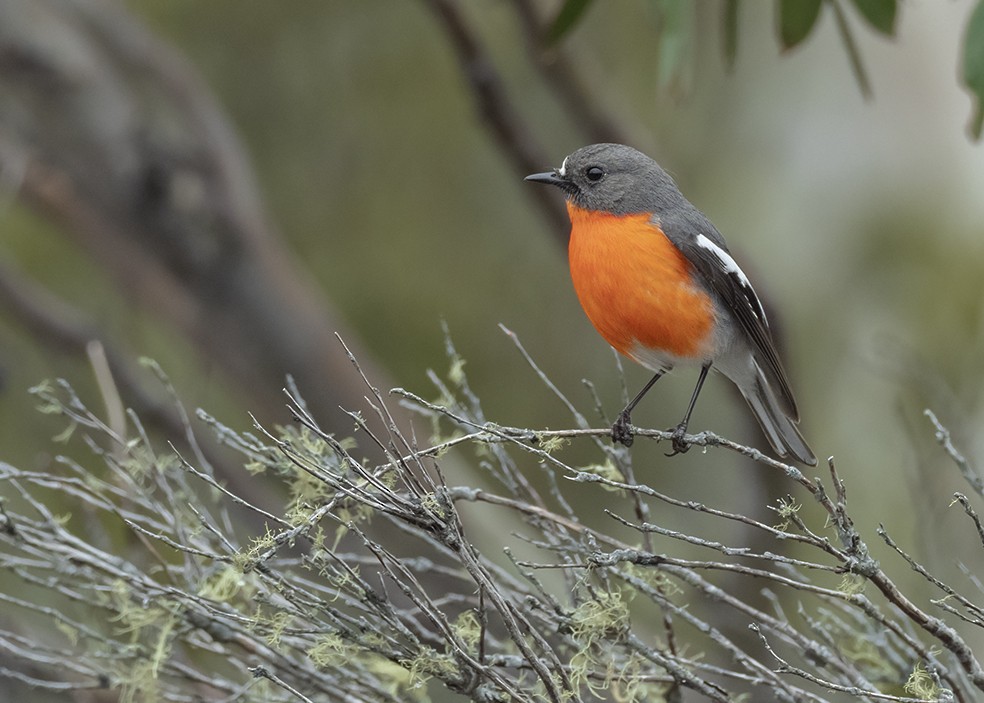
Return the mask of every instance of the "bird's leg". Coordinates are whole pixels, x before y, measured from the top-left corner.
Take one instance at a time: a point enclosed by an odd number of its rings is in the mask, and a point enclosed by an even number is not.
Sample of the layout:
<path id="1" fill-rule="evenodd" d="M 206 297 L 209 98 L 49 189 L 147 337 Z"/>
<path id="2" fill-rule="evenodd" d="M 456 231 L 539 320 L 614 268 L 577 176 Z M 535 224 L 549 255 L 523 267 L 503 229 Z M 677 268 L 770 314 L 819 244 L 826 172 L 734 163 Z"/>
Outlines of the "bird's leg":
<path id="1" fill-rule="evenodd" d="M 627 447 L 631 446 L 634 440 L 633 433 L 630 422 L 631 412 L 644 396 L 666 371 L 658 371 L 626 406 L 618 415 L 616 420 L 612 427 L 611 433 L 613 442 L 622 444 Z"/>
<path id="2" fill-rule="evenodd" d="M 707 362 L 702 366 L 700 374 L 686 413 L 682 421 L 673 429 L 671 438 L 673 451 L 667 454 L 667 456 L 673 456 L 677 454 L 684 453 L 689 450 L 690 445 L 683 440 L 697 399 L 711 366 L 711 362 Z"/>

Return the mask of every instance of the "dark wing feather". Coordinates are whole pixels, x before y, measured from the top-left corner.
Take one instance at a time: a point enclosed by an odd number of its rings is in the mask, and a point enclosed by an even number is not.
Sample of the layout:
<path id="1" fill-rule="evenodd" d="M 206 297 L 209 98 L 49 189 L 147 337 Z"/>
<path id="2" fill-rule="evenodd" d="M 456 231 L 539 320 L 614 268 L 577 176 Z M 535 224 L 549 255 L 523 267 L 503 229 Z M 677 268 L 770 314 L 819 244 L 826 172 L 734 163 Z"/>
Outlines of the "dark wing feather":
<path id="1" fill-rule="evenodd" d="M 720 234 L 703 214 L 694 209 L 680 213 L 682 217 L 660 219 L 659 223 L 665 234 L 693 265 L 696 272 L 704 283 L 734 315 L 741 329 L 751 342 L 757 358 L 783 409 L 791 419 L 798 422 L 799 414 L 786 375 L 779 358 L 762 304 L 747 278 L 731 256 Z"/>

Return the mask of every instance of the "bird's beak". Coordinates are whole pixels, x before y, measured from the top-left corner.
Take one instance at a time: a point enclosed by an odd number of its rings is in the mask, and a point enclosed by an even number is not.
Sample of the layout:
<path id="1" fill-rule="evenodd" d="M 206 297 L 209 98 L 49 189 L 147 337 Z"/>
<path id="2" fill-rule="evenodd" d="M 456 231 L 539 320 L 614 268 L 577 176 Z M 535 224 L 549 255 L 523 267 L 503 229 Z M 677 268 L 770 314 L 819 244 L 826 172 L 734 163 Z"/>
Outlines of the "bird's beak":
<path id="1" fill-rule="evenodd" d="M 564 178 L 557 173 L 557 171 L 549 171 L 551 172 L 537 173 L 529 175 L 523 180 L 560 186 L 566 182 Z"/>

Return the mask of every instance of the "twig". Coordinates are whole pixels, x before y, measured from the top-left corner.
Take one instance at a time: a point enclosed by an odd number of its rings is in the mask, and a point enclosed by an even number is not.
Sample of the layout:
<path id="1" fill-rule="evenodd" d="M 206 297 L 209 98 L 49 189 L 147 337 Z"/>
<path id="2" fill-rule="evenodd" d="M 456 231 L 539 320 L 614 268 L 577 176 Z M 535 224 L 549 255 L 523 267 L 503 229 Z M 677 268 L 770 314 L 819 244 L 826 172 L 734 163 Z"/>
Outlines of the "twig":
<path id="1" fill-rule="evenodd" d="M 477 33 L 465 17 L 461 4 L 452 0 L 423 0 L 437 18 L 449 41 L 480 115 L 503 152 L 510 161 L 517 178 L 548 169 L 553 162 L 533 136 L 532 132 L 522 120 L 508 95 L 503 81 L 492 59 Z M 549 222 L 557 243 L 566 246 L 568 223 L 566 211 L 561 201 L 553 194 L 542 188 L 528 188 L 527 192 Z"/>
<path id="2" fill-rule="evenodd" d="M 311 699 L 304 695 L 288 683 L 268 670 L 268 669 L 262 666 L 249 667 L 249 670 L 256 678 L 265 678 L 290 693 L 291 695 L 305 703 L 314 703 Z"/>
<path id="3" fill-rule="evenodd" d="M 788 673 L 819 685 L 828 690 L 845 693 L 860 698 L 871 698 L 899 703 L 925 703 L 925 699 L 897 696 L 874 690 L 867 690 L 852 686 L 845 686 L 817 677 L 802 669 L 792 665 L 776 653 L 758 626 L 750 624 L 749 628 L 758 635 L 764 647 L 779 664 L 777 671 L 781 673 Z"/>
<path id="4" fill-rule="evenodd" d="M 984 545 L 984 525 L 979 515 L 970 504 L 970 502 L 965 495 L 956 492 L 954 495 L 955 500 L 963 506 L 965 512 L 972 520 L 976 528 L 983 547 Z"/>
<path id="5" fill-rule="evenodd" d="M 64 459 L 46 471 L 26 472 L 0 463 L 0 492 L 12 496 L 0 509 L 0 569 L 45 596 L 41 606 L 30 596 L 0 597 L 6 608 L 52 624 L 55 644 L 40 644 L 27 635 L 0 632 L 0 646 L 42 671 L 23 675 L 58 680 L 57 661 L 71 660 L 70 674 L 90 686 L 109 657 L 115 664 L 106 686 L 126 687 L 125 696 L 155 686 L 159 700 L 188 702 L 190 686 L 226 701 L 250 688 L 251 676 L 268 679 L 270 701 L 307 700 L 395 703 L 426 680 L 479 703 L 679 697 L 685 688 L 708 700 L 763 699 L 820 703 L 833 694 L 871 700 L 914 701 L 877 692 L 886 676 L 903 682 L 915 660 L 924 662 L 943 699 L 969 703 L 983 688 L 977 660 L 961 628 L 980 627 L 982 609 L 886 539 L 888 544 L 947 597 L 933 602 L 955 626 L 931 616 L 871 557 L 852 516 L 847 481 L 830 460 L 825 481 L 710 432 L 687 439 L 754 459 L 788 484 L 791 496 L 804 491 L 819 505 L 827 524 L 815 525 L 818 511 L 797 513 L 792 496 L 779 505 L 780 526 L 640 484 L 589 472 L 566 451 L 560 460 L 544 447 L 560 436 L 604 457 L 608 427 L 540 431 L 499 426 L 487 419 L 464 377 L 445 384 L 437 376 L 443 405 L 404 390 L 394 395 L 465 435 L 418 447 L 386 407 L 387 398 L 367 382 L 368 417 L 352 416 L 364 446 L 382 449 L 383 463 L 365 462 L 358 447 L 323 430 L 295 386 L 287 384 L 294 425 L 240 434 L 212 421 L 224 440 L 248 461 L 282 478 L 291 492 L 283 510 L 261 510 L 203 470 L 155 451 L 137 418 L 118 456 L 91 438 L 115 435 L 68 386 L 44 398 L 87 431 L 89 448 L 108 474 L 103 478 L 81 461 Z M 448 485 L 447 462 L 433 456 L 469 444 L 490 476 L 503 477 L 498 493 L 471 485 Z M 136 554 L 113 554 L 85 539 L 105 523 L 123 531 Z M 735 624 L 749 624 L 791 653 L 774 669 L 756 639 L 735 636 Z M 574 502 L 570 488 L 575 484 L 599 484 L 612 507 Z M 49 505 L 52 494 L 90 515 L 80 532 Z M 225 506 L 236 502 L 265 523 L 258 532 L 231 523 Z M 534 491 L 514 476 L 533 465 L 549 479 L 548 488 Z M 753 549 L 736 541 L 736 525 L 776 545 Z M 670 527 L 668 511 L 688 511 L 688 529 Z M 229 663 L 220 677 L 204 668 L 213 656 Z M 875 662 L 851 650 L 858 639 L 874 649 Z M 62 615 L 84 606 L 94 610 L 95 621 Z M 746 595 L 767 584 L 763 606 Z M 877 600 L 859 591 L 866 583 L 877 588 Z M 669 433 L 643 430 L 639 435 L 659 439 Z M 833 574 L 853 576 L 837 587 Z"/>
<path id="6" fill-rule="evenodd" d="M 950 432 L 939 420 L 933 411 L 928 408 L 924 410 L 924 414 L 934 426 L 936 439 L 956 465 L 962 475 L 978 495 L 984 496 L 984 479 L 959 450 L 953 445 Z"/>
<path id="7" fill-rule="evenodd" d="M 873 96 L 872 88 L 862 61 L 858 47 L 854 39 L 845 13 L 839 0 L 830 0 L 838 30 L 841 36 L 851 67 L 864 98 L 869 99 Z"/>
<path id="8" fill-rule="evenodd" d="M 524 33 L 524 44 L 531 62 L 543 78 L 545 82 L 564 103 L 566 111 L 591 142 L 613 142 L 631 144 L 633 140 L 624 125 L 620 124 L 616 117 L 603 109 L 605 102 L 590 95 L 566 52 L 559 47 L 546 50 L 543 45 L 544 30 L 535 5 L 531 0 L 513 0 L 513 6 Z"/>

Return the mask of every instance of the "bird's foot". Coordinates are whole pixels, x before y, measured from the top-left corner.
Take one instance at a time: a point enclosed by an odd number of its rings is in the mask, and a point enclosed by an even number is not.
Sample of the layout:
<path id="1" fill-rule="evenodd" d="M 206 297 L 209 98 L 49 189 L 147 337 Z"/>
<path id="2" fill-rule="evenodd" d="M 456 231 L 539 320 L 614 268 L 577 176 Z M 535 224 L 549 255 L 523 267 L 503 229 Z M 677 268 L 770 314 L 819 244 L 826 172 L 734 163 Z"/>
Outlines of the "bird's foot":
<path id="1" fill-rule="evenodd" d="M 630 447 L 634 441 L 634 434 L 630 422 L 630 414 L 622 410 L 619 414 L 611 430 L 611 434 L 613 443 L 619 443 L 626 447 Z"/>
<path id="2" fill-rule="evenodd" d="M 685 453 L 691 448 L 691 444 L 684 439 L 687 428 L 687 423 L 681 423 L 672 429 L 671 440 L 673 451 L 665 455 L 669 457 Z"/>

